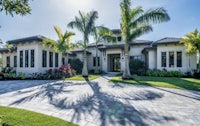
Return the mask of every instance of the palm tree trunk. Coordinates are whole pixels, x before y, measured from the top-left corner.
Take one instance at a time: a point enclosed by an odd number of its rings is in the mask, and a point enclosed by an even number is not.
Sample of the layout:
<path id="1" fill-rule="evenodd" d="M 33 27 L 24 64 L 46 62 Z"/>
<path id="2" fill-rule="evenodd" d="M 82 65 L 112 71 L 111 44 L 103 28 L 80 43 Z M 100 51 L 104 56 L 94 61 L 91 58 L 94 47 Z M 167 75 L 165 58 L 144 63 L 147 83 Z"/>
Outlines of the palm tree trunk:
<path id="1" fill-rule="evenodd" d="M 96 44 L 96 54 L 95 61 L 96 59 L 95 65 L 95 69 L 94 73 L 98 74 L 99 73 L 98 68 L 98 51 L 97 42 Z"/>
<path id="2" fill-rule="evenodd" d="M 200 72 L 200 49 L 198 52 L 198 57 L 199 58 L 198 61 L 199 59 L 198 64 L 197 72 Z"/>
<path id="3" fill-rule="evenodd" d="M 126 42 L 125 45 L 125 70 L 124 70 L 122 78 L 125 79 L 130 79 L 131 77 L 129 65 L 129 55 L 128 42 Z"/>
<path id="4" fill-rule="evenodd" d="M 88 73 L 87 64 L 87 59 L 86 48 L 84 48 L 83 62 L 82 76 L 84 77 L 88 77 Z"/>
<path id="5" fill-rule="evenodd" d="M 66 54 L 66 65 L 68 65 L 69 58 L 69 54 L 67 52 Z"/>

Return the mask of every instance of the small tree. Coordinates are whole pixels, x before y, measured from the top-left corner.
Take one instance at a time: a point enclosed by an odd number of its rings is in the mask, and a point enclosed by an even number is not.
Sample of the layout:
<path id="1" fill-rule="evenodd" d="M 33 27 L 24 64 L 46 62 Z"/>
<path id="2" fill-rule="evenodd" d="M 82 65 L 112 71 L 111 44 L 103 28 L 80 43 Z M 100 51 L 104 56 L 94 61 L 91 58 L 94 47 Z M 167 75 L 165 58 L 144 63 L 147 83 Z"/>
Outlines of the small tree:
<path id="1" fill-rule="evenodd" d="M 60 52 L 64 55 L 65 53 L 67 57 L 66 61 L 66 64 L 68 64 L 68 56 L 70 51 L 73 50 L 76 45 L 77 44 L 72 44 L 71 42 L 71 38 L 74 34 L 75 36 L 75 33 L 66 31 L 64 34 L 62 32 L 59 27 L 55 26 L 54 25 L 54 30 L 55 30 L 57 34 L 59 39 L 56 41 L 51 39 L 47 39 L 49 38 L 43 40 L 43 46 L 50 47 L 48 48 L 53 48 L 55 52 Z"/>
<path id="2" fill-rule="evenodd" d="M 186 48 L 186 53 L 190 55 L 199 53 L 200 56 L 200 34 L 198 30 L 196 29 L 195 28 L 194 32 L 191 32 L 187 34 L 182 38 L 181 39 L 180 43 L 184 44 Z M 197 71 L 200 72 L 200 58 L 199 58 Z"/>

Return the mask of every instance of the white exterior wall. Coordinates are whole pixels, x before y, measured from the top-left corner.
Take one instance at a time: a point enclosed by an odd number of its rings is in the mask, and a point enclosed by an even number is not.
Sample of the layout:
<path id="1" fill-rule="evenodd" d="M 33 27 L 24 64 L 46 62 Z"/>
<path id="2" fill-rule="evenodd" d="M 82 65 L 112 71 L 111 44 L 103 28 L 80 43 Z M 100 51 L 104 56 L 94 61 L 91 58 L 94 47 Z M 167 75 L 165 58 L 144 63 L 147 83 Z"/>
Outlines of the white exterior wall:
<path id="1" fill-rule="evenodd" d="M 161 67 L 161 52 L 166 52 L 167 54 L 167 59 L 166 57 L 167 61 L 166 63 L 167 65 L 168 66 L 164 68 L 168 70 L 170 70 L 168 71 L 173 70 L 181 70 L 182 72 L 186 72 L 190 71 L 194 69 L 196 69 L 197 62 L 195 61 L 197 61 L 196 57 L 197 59 L 196 55 L 194 55 L 190 56 L 186 55 L 185 47 L 182 45 L 170 44 L 172 45 L 158 45 L 157 48 L 157 69 L 161 69 L 162 71 L 163 67 Z M 176 52 L 180 52 L 181 50 L 182 54 L 182 67 L 177 67 L 177 56 Z M 174 52 L 174 67 L 169 67 L 169 55 L 168 53 L 170 52 Z"/>
<path id="2" fill-rule="evenodd" d="M 89 47 L 88 49 L 91 53 L 92 54 L 88 56 L 88 70 L 94 70 L 95 68 L 93 61 L 93 57 L 96 57 L 96 47 Z M 100 67 L 99 65 L 98 69 L 101 69 L 101 63 L 102 65 L 101 61 L 102 57 L 101 58 L 101 53 L 98 49 L 98 53 L 97 51 L 98 55 L 99 58 L 100 56 L 99 64 L 100 62 Z"/>
<path id="3" fill-rule="evenodd" d="M 38 71 L 39 73 L 43 73 L 50 69 L 55 69 L 61 67 L 62 63 L 62 53 L 58 53 L 58 58 L 59 56 L 58 61 L 58 67 L 55 67 L 55 51 L 54 53 L 53 49 L 50 49 L 46 47 L 44 47 L 40 44 L 39 46 L 38 44 L 38 57 L 37 57 L 39 60 L 37 64 L 38 66 Z M 42 67 L 42 51 L 44 51 L 42 50 L 47 51 L 47 67 Z M 49 52 L 53 52 L 53 67 L 49 67 Z"/>
<path id="4" fill-rule="evenodd" d="M 135 45 L 130 47 L 129 56 L 142 56 L 142 61 L 145 61 L 145 57 L 142 53 L 142 50 L 147 46 L 145 45 Z"/>
<path id="5" fill-rule="evenodd" d="M 148 62 L 148 68 L 151 69 L 156 69 L 157 67 L 157 63 L 156 50 L 149 50 L 148 53 L 148 61 L 145 62 Z"/>
<path id="6" fill-rule="evenodd" d="M 6 60 L 7 56 L 10 56 L 10 67 L 14 67 L 14 56 L 17 56 L 17 55 L 16 51 L 12 52 L 4 53 L 2 55 L 2 61 L 3 67 L 8 67 L 6 66 L 7 64 Z M 17 57 L 17 58 L 18 58 L 19 57 Z M 17 65 L 18 65 L 18 64 L 17 63 Z"/>
<path id="7" fill-rule="evenodd" d="M 50 69 L 54 69 L 56 68 L 55 66 L 55 52 L 53 50 L 42 46 L 41 43 L 35 42 L 31 43 L 19 44 L 17 46 L 17 73 L 20 72 L 22 72 L 26 74 L 26 76 L 30 76 L 30 74 L 35 73 L 43 73 Z M 42 67 L 42 50 L 48 51 L 47 52 L 47 67 Z M 35 58 L 34 67 L 31 67 L 30 64 L 31 59 L 30 50 L 35 50 Z M 29 50 L 29 66 L 27 67 L 25 67 L 25 50 Z M 49 67 L 49 51 L 52 51 L 53 53 L 53 67 Z M 20 67 L 20 51 L 23 51 L 23 67 Z M 61 66 L 62 62 L 62 55 L 63 54 L 59 53 L 59 57 L 58 62 L 59 67 L 56 67 L 59 68 Z"/>
<path id="8" fill-rule="evenodd" d="M 30 76 L 31 72 L 32 73 L 38 72 L 38 61 L 39 63 L 38 54 L 38 44 L 37 46 L 36 42 L 32 43 L 28 43 L 20 44 L 17 45 L 17 67 L 16 72 L 19 73 L 17 72 L 22 72 L 26 74 L 26 76 Z M 35 63 L 34 67 L 30 67 L 30 50 L 35 50 Z M 27 67 L 25 67 L 25 50 L 29 50 L 29 66 Z M 23 51 L 23 67 L 20 67 L 20 51 Z"/>

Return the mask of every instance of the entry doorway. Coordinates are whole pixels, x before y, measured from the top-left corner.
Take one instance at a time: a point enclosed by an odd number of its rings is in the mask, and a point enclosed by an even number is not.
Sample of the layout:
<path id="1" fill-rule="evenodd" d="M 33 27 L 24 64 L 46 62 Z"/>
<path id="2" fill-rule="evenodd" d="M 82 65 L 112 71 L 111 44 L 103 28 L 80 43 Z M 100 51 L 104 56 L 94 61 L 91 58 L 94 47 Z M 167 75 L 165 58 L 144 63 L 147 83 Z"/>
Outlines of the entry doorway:
<path id="1" fill-rule="evenodd" d="M 121 70 L 121 69 L 120 54 L 109 54 L 108 57 L 108 71 L 111 72 L 120 72 Z"/>

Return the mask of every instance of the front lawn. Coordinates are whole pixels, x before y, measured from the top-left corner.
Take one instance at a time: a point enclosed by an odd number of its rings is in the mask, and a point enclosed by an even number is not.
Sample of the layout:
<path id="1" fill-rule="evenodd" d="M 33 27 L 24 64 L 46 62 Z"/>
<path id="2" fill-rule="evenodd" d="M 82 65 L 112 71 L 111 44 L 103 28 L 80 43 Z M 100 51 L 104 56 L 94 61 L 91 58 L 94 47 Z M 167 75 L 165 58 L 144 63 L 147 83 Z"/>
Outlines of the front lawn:
<path id="1" fill-rule="evenodd" d="M 76 126 L 76 125 L 71 123 L 54 117 L 41 114 L 34 112 L 29 111 L 20 109 L 5 107 L 1 107 L 0 105 L 0 126 L 4 124 L 3 123 L 7 124 L 9 126 Z"/>
<path id="2" fill-rule="evenodd" d="M 86 78 L 81 75 L 77 75 L 69 78 L 66 78 L 66 80 L 71 80 L 82 81 L 86 81 L 84 80 L 88 81 L 89 80 L 90 81 L 100 77 L 100 75 L 97 75 L 93 74 L 95 75 L 90 75 Z"/>
<path id="3" fill-rule="evenodd" d="M 134 84 L 143 84 L 151 86 L 155 86 L 171 88 L 185 89 L 192 90 L 200 91 L 200 81 L 199 79 L 189 78 L 183 78 L 167 77 L 157 77 L 141 76 L 132 76 L 135 78 L 132 80 L 123 80 L 122 81 L 121 76 L 117 76 L 111 79 L 112 82 L 118 82 Z"/>

